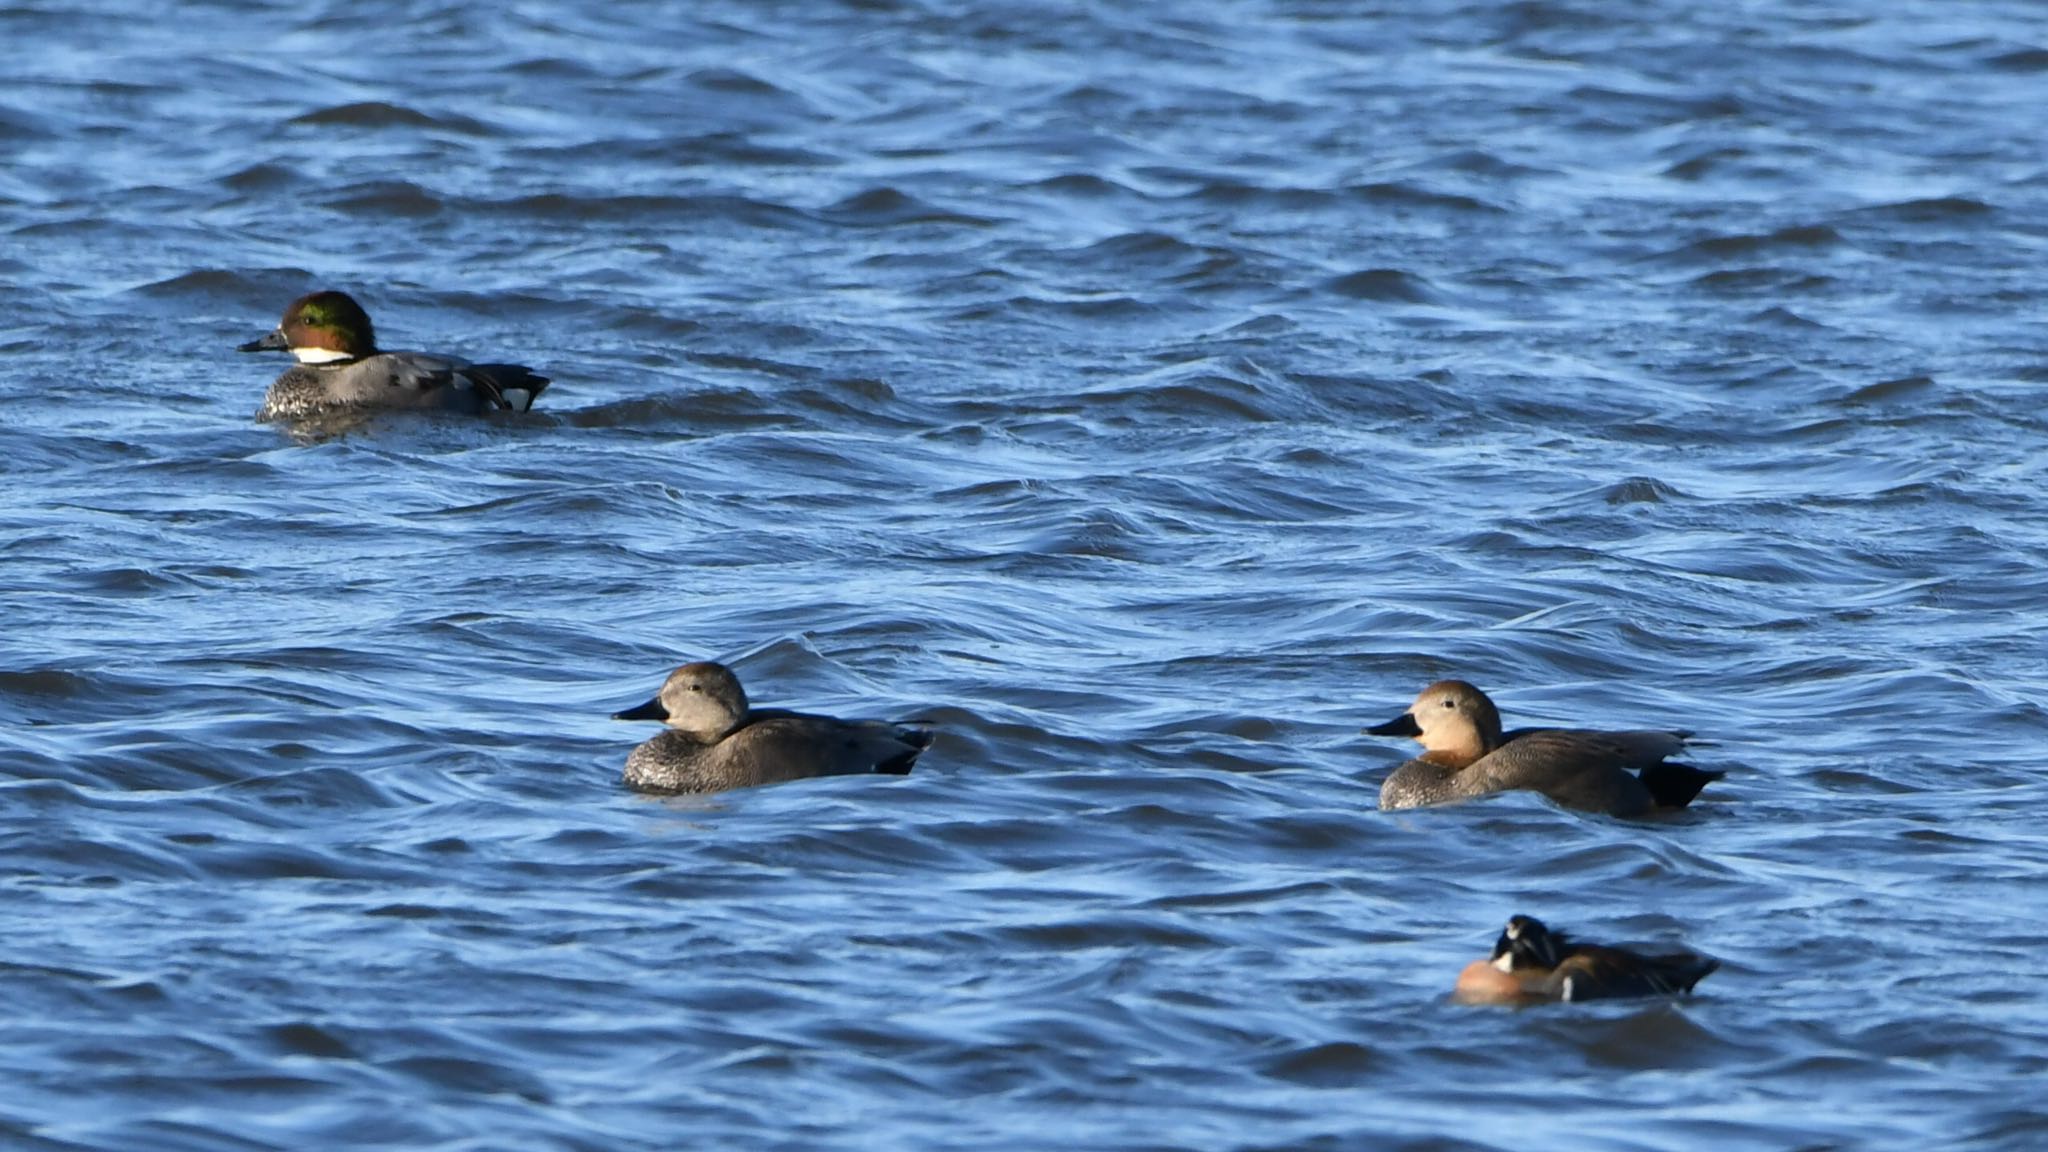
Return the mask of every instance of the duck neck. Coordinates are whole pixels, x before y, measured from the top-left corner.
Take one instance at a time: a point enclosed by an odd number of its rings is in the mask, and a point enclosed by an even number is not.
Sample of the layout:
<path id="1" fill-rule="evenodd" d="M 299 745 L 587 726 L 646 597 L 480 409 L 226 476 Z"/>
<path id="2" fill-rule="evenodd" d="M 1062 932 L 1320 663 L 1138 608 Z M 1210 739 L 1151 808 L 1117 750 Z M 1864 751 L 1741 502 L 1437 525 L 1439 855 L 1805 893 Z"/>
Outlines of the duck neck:
<path id="1" fill-rule="evenodd" d="M 1491 750 L 1475 735 L 1471 740 L 1430 747 L 1418 759 L 1441 768 L 1447 772 L 1458 772 L 1481 759 Z"/>

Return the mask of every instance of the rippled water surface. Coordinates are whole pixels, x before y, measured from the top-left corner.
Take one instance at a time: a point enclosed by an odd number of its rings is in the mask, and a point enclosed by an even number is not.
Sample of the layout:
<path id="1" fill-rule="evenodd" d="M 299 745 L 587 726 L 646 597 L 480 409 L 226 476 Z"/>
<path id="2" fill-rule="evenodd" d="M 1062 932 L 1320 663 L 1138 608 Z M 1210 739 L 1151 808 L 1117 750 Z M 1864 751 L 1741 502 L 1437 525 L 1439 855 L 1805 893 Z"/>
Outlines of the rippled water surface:
<path id="1" fill-rule="evenodd" d="M 27 1149 L 1017 1149 L 2040 1148 L 2048 1143 L 2048 1009 L 2036 984 L 2048 864 L 2043 384 L 2048 384 L 2048 10 L 2030 2 L 1065 3 L 187 5 L 101 2 L 0 7 L 0 835 L 0 1147 Z M 1359 734 L 1449 674 L 1492 689 L 1513 723 L 1689 727 L 1716 741 L 1697 761 L 1729 773 L 1684 815 L 1638 824 L 1568 813 L 1531 796 L 1383 816 L 1377 782 L 1413 748 Z M 608 721 L 690 657 L 733 662 L 761 704 L 938 721 L 943 734 L 911 777 L 821 780 L 685 802 L 630 795 L 617 773 L 644 727 Z M 318 440 L 250 420 L 278 361 L 232 352 L 313 286 L 357 293 L 389 344 L 527 362 L 556 381 L 527 418 L 397 420 Z M 1725 962 L 1693 1000 L 1489 1011 L 1446 1003 L 1451 980 L 1517 910 L 1602 937 L 1695 947 Z"/>

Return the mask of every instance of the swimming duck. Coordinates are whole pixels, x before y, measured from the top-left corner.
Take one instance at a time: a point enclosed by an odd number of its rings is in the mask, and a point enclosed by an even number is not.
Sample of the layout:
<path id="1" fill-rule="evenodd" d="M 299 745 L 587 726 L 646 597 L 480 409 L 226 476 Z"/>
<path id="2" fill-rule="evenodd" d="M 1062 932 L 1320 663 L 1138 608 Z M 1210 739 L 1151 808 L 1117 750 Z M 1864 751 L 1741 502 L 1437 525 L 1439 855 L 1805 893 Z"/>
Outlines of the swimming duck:
<path id="1" fill-rule="evenodd" d="M 635 708 L 613 714 L 616 720 L 662 720 L 669 729 L 636 747 L 626 761 L 624 780 L 634 789 L 672 793 L 713 792 L 819 776 L 872 773 L 905 775 L 934 736 L 923 724 L 848 720 L 783 710 L 751 708 L 737 675 L 720 663 L 696 661 L 672 671 L 655 698 Z"/>
<path id="2" fill-rule="evenodd" d="M 1391 721 L 1363 730 L 1372 735 L 1411 736 L 1425 747 L 1424 754 L 1397 767 L 1382 784 L 1379 804 L 1382 811 L 1436 805 L 1517 789 L 1537 791 L 1566 807 L 1627 817 L 1688 805 L 1707 783 L 1725 774 L 1667 761 L 1684 747 L 1690 733 L 1675 731 L 1604 731 L 1521 729 L 1503 733 L 1497 708 L 1483 692 L 1464 681 L 1444 680 L 1425 688 L 1407 712 Z"/>
<path id="3" fill-rule="evenodd" d="M 257 420 L 294 420 L 337 409 L 413 409 L 478 413 L 495 410 L 525 412 L 550 381 L 517 364 L 473 364 L 458 357 L 422 352 L 383 352 L 377 348 L 371 320 L 357 302 L 340 291 L 320 291 L 298 298 L 287 308 L 276 331 L 237 347 L 241 352 L 288 351 L 299 361 L 274 380 L 256 416 Z"/>
<path id="4" fill-rule="evenodd" d="M 1613 946 L 1579 943 L 1560 932 L 1554 932 L 1533 917 L 1517 915 L 1510 918 L 1487 961 L 1473 961 L 1460 974 L 1453 996 L 1465 1002 L 1504 1003 L 1545 999 L 1572 1002 L 1596 999 L 1688 994 L 1697 982 L 1719 967 L 1719 960 L 1688 952 L 1648 955 Z"/>

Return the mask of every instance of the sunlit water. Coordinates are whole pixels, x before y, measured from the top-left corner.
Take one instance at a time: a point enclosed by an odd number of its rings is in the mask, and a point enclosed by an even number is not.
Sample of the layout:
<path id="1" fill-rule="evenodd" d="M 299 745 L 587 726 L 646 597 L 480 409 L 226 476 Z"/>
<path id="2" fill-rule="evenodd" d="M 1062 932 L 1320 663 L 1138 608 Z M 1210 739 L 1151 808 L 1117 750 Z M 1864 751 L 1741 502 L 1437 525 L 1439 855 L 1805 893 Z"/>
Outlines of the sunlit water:
<path id="1" fill-rule="evenodd" d="M 513 5 L 135 6 L 0 9 L 0 589 L 0 809 L 7 851 L 0 915 L 0 1145 L 10 1149 L 668 1149 L 2037 1148 L 2048 1142 L 2048 1010 L 2036 985 L 2047 859 L 2042 385 L 2048 382 L 2048 14 L 2032 3 L 950 4 Z M 1526 796 L 1390 817 L 1374 810 L 1378 779 L 1413 748 L 1359 735 L 1447 674 L 1490 688 L 1510 721 L 1693 728 L 1726 776 L 1687 814 L 1648 824 L 1588 818 Z M 607 721 L 687 657 L 732 661 L 762 704 L 939 721 L 942 737 L 909 778 L 820 780 L 690 802 L 634 797 L 616 779 L 643 727 Z M 356 292 L 388 343 L 527 362 L 557 381 L 526 419 L 405 419 L 310 443 L 249 419 L 280 362 L 231 352 L 315 285 Z M 1517 910 L 1604 937 L 1697 948 L 1725 961 L 1691 1001 L 1483 1011 L 1445 1002 L 1451 980 Z"/>

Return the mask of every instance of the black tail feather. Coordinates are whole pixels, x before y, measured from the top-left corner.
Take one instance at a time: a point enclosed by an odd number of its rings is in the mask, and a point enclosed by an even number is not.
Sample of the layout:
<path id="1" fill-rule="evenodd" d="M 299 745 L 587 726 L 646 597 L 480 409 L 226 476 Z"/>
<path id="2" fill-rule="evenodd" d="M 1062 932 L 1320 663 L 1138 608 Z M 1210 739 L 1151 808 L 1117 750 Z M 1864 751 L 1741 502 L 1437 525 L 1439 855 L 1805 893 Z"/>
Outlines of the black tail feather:
<path id="1" fill-rule="evenodd" d="M 1667 977 L 1675 989 L 1682 992 L 1690 993 L 1699 981 L 1719 968 L 1721 963 L 1713 958 L 1688 954 L 1688 955 L 1672 958 L 1677 961 L 1667 972 Z"/>
<path id="2" fill-rule="evenodd" d="M 878 774 L 903 776 L 911 773 L 919 752 L 914 750 L 878 763 L 874 767 L 873 771 Z"/>
<path id="3" fill-rule="evenodd" d="M 462 374 L 490 397 L 496 407 L 517 412 L 529 411 L 534 401 L 551 381 L 521 365 L 507 364 L 472 364 L 462 369 Z"/>
<path id="4" fill-rule="evenodd" d="M 904 752 L 877 763 L 874 770 L 878 774 L 907 775 L 922 752 L 931 745 L 935 736 L 934 730 L 920 722 L 903 722 L 895 726 L 895 735 L 898 741 L 906 746 Z"/>
<path id="5" fill-rule="evenodd" d="M 1677 762 L 1664 762 L 1644 768 L 1639 775 L 1640 781 L 1650 793 L 1658 806 L 1673 808 L 1684 807 L 1690 804 L 1707 784 L 1726 775 L 1723 771 L 1701 769 Z"/>

